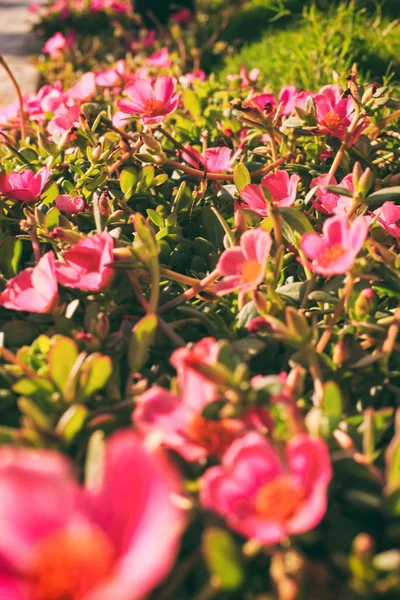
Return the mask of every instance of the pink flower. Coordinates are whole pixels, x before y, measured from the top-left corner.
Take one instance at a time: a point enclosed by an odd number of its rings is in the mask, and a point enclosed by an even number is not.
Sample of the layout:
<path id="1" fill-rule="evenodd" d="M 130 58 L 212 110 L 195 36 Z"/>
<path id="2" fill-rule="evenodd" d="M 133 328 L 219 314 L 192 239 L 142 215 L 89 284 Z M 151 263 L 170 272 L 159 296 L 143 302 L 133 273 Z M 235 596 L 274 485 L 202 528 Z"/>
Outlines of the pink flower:
<path id="1" fill-rule="evenodd" d="M 80 102 L 86 102 L 92 99 L 95 94 L 96 90 L 96 86 L 95 75 L 91 72 L 86 72 L 81 78 L 74 86 L 69 89 L 68 93 L 71 98 Z"/>
<path id="2" fill-rule="evenodd" d="M 35 267 L 25 269 L 13 278 L 8 281 L 5 289 L 0 295 L 0 305 L 6 308 L 14 310 L 41 313 L 49 313 L 56 302 L 58 294 L 54 256 L 52 252 L 47 252 L 39 261 Z"/>
<path id="3" fill-rule="evenodd" d="M 324 222 L 323 229 L 323 233 L 321 236 L 316 233 L 308 233 L 304 234 L 300 242 L 302 250 L 310 261 L 307 264 L 312 271 L 327 276 L 346 273 L 352 267 L 357 256 L 368 234 L 368 224 L 366 218 L 362 217 L 357 217 L 351 224 L 346 215 L 339 215 L 328 219 Z"/>
<path id="4" fill-rule="evenodd" d="M 168 48 L 164 47 L 156 51 L 149 57 L 145 60 L 145 64 L 150 67 L 170 69 L 172 65 L 172 62 L 169 56 Z"/>
<path id="5" fill-rule="evenodd" d="M 347 212 L 352 204 L 352 198 L 327 191 L 325 187 L 329 185 L 338 185 L 354 193 L 353 177 L 351 173 L 344 177 L 340 183 L 337 183 L 336 179 L 333 175 L 325 174 L 313 179 L 311 182 L 311 188 L 318 187 L 315 193 L 316 199 L 311 200 L 317 210 L 325 214 L 338 214 Z"/>
<path id="6" fill-rule="evenodd" d="M 386 230 L 386 232 L 394 237 L 399 238 L 400 236 L 400 228 L 399 224 L 400 220 L 400 207 L 392 202 L 386 201 L 381 207 L 371 214 L 372 217 L 377 218 L 377 222 Z"/>
<path id="7" fill-rule="evenodd" d="M 30 203 L 37 200 L 45 187 L 49 178 L 50 172 L 49 167 L 43 167 L 35 174 L 32 170 L 28 169 L 13 173 L 0 175 L 0 193 L 8 199 L 22 201 L 26 203 Z"/>
<path id="8" fill-rule="evenodd" d="M 50 55 L 51 59 L 57 59 L 61 57 L 63 53 L 71 47 L 74 39 L 74 34 L 69 34 L 66 38 L 61 32 L 57 32 L 57 33 L 47 40 L 43 47 L 42 51 Z"/>
<path id="9" fill-rule="evenodd" d="M 250 101 L 251 103 L 256 105 L 261 111 L 266 111 L 269 113 L 274 106 L 275 108 L 277 104 L 276 100 L 272 94 L 264 93 L 253 96 Z"/>
<path id="10" fill-rule="evenodd" d="M 37 13 L 40 9 L 40 4 L 35 2 L 36 3 L 33 3 L 29 4 L 28 8 L 28 12 L 33 14 Z"/>
<path id="11" fill-rule="evenodd" d="M 300 178 L 297 174 L 291 176 L 285 171 L 280 170 L 265 176 L 262 180 L 261 184 L 270 194 L 273 202 L 280 206 L 292 206 L 296 199 L 297 189 Z M 243 201 L 243 207 L 253 212 L 262 216 L 266 216 L 269 214 L 265 198 L 259 185 L 255 184 L 247 184 L 240 193 Z"/>
<path id="12" fill-rule="evenodd" d="M 324 134 L 328 134 L 343 140 L 352 121 L 355 110 L 353 99 L 349 97 L 348 98 L 342 97 L 341 91 L 339 86 L 333 85 L 323 87 L 318 95 L 314 96 L 314 100 L 317 108 L 317 117 L 319 133 Z M 360 134 L 367 124 L 361 121 L 358 128 L 349 141 L 350 145 L 354 144 L 357 140 Z"/>
<path id="13" fill-rule="evenodd" d="M 57 278 L 60 284 L 66 287 L 78 289 L 85 291 L 101 291 L 109 285 L 113 276 L 113 269 L 107 265 L 113 262 L 113 239 L 109 233 L 103 232 L 82 239 L 64 253 L 63 257 L 65 262 L 57 261 L 55 265 Z"/>
<path id="14" fill-rule="evenodd" d="M 85 207 L 85 201 L 83 197 L 79 196 L 59 195 L 55 201 L 55 205 L 57 209 L 67 214 L 72 215 L 77 214 L 83 211 Z"/>
<path id="15" fill-rule="evenodd" d="M 202 460 L 209 456 L 220 456 L 234 439 L 256 426 L 269 429 L 273 423 L 267 410 L 262 407 L 255 407 L 245 413 L 241 419 L 224 418 L 219 420 L 209 420 L 202 416 L 203 409 L 210 403 L 219 398 L 215 385 L 207 380 L 194 368 L 196 364 L 216 364 L 220 347 L 214 338 L 204 338 L 191 348 L 183 348 L 175 351 L 171 357 L 171 362 L 177 371 L 179 395 L 158 386 L 154 386 L 142 394 L 133 415 L 133 420 L 139 432 L 145 436 L 157 434 L 164 446 L 173 449 L 190 462 Z"/>
<path id="16" fill-rule="evenodd" d="M 327 446 L 324 441 L 305 435 L 298 435 L 292 438 L 286 446 L 284 458 L 277 452 L 269 441 L 258 433 L 252 432 L 234 442 L 224 455 L 222 465 L 208 469 L 201 480 L 201 499 L 203 506 L 222 515 L 232 529 L 251 539 L 255 539 L 266 545 L 276 544 L 291 535 L 303 534 L 314 528 L 324 516 L 327 506 L 327 488 L 332 476 L 330 459 Z"/>
<path id="17" fill-rule="evenodd" d="M 286 116 L 290 115 L 293 113 L 295 106 L 304 109 L 306 102 L 308 96 L 314 96 L 313 92 L 307 91 L 298 91 L 295 86 L 285 86 L 281 91 L 279 97 L 279 102 L 282 102 L 283 104 L 282 114 Z"/>
<path id="18" fill-rule="evenodd" d="M 202 70 L 200 69 L 194 72 L 190 72 L 186 73 L 179 78 L 180 82 L 185 84 L 190 85 L 196 82 L 196 81 L 200 82 L 204 82 L 206 79 L 206 73 Z"/>
<path id="19" fill-rule="evenodd" d="M 221 296 L 235 291 L 239 291 L 243 294 L 255 289 L 264 281 L 266 266 L 272 243 L 271 237 L 263 228 L 257 228 L 245 232 L 240 239 L 240 246 L 231 247 L 223 252 L 217 264 L 217 268 L 223 279 L 216 284 L 216 293 Z"/>
<path id="20" fill-rule="evenodd" d="M 156 79 L 153 87 L 146 79 L 136 79 L 124 89 L 130 100 L 122 100 L 118 102 L 118 106 L 121 111 L 127 114 L 132 114 L 140 116 L 142 124 L 151 124 L 158 123 L 164 120 L 166 116 L 174 112 L 178 106 L 179 96 L 176 92 L 176 79 L 168 76 L 161 76 Z"/>
<path id="21" fill-rule="evenodd" d="M 206 171 L 218 173 L 225 172 L 230 169 L 232 161 L 232 150 L 226 146 L 207 148 L 202 155 L 194 148 L 190 145 L 186 144 L 185 149 L 190 152 L 183 152 L 182 157 L 186 162 L 198 169 L 198 168 L 203 167 Z M 194 159 L 196 156 L 197 160 Z"/>
<path id="22" fill-rule="evenodd" d="M 68 130 L 77 125 L 80 113 L 80 109 L 78 105 L 71 106 L 61 105 L 57 110 L 57 112 L 54 116 L 49 122 L 47 126 L 47 130 L 53 139 L 55 134 L 57 133 L 61 134 Z"/>
<path id="23" fill-rule="evenodd" d="M 85 489 L 77 484 L 66 459 L 55 451 L 4 447 L 0 448 L 0 514 L 2 534 L 0 541 L 0 597 L 17 600 L 45 600 L 67 598 L 78 600 L 138 600 L 148 596 L 151 590 L 163 580 L 172 567 L 179 548 L 179 540 L 184 524 L 182 512 L 171 501 L 172 494 L 181 492 L 180 478 L 164 455 L 146 452 L 132 431 L 121 431 L 106 442 L 102 476 Z"/>
<path id="24" fill-rule="evenodd" d="M 193 17 L 191 11 L 187 9 L 182 9 L 172 14 L 171 17 L 174 22 L 179 24 L 184 23 L 182 24 L 187 24 L 191 22 Z"/>
<path id="25" fill-rule="evenodd" d="M 121 84 L 121 82 L 127 77 L 125 61 L 120 59 L 111 69 L 98 72 L 95 76 L 95 81 L 97 85 L 105 87 L 114 87 Z"/>

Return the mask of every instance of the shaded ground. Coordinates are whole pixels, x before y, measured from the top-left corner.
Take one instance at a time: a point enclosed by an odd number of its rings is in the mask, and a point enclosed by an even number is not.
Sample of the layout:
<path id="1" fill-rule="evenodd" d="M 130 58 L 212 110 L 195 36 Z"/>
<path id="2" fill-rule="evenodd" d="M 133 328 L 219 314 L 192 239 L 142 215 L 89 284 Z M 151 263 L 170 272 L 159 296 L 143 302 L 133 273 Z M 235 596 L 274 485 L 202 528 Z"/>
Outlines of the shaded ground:
<path id="1" fill-rule="evenodd" d="M 29 57 L 40 49 L 40 42 L 30 31 L 33 17 L 26 11 L 32 0 L 0 0 L 0 53 L 5 59 L 12 70 L 23 92 L 31 92 L 35 90 L 38 76 L 37 68 L 32 65 Z M 0 68 L 0 106 L 4 106 L 14 101 L 16 97 L 14 89 L 4 70 Z"/>

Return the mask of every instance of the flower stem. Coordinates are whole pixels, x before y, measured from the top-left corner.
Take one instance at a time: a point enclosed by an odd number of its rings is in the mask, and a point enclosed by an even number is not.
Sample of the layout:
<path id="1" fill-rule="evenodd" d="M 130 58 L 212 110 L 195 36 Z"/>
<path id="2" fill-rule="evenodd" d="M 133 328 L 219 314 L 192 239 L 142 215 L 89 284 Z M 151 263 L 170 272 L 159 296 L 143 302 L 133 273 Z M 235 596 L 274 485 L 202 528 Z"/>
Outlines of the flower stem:
<path id="1" fill-rule="evenodd" d="M 362 116 L 359 108 L 356 104 L 355 114 L 351 123 L 346 133 L 338 152 L 337 153 L 329 171 L 329 175 L 335 175 L 336 172 L 340 164 L 346 150 L 348 146 L 350 140 L 356 129 L 360 119 Z"/>
<path id="2" fill-rule="evenodd" d="M 319 341 L 316 346 L 316 350 L 317 354 L 322 353 L 329 341 L 334 327 L 353 289 L 355 282 L 355 278 L 353 275 L 349 275 L 347 282 L 344 288 L 342 296 L 336 306 L 334 313 L 330 322 L 328 326 L 322 335 Z"/>
<path id="3" fill-rule="evenodd" d="M 7 73 L 16 91 L 18 98 L 20 112 L 21 122 L 21 139 L 25 139 L 26 135 L 25 118 L 25 114 L 24 110 L 23 99 L 20 87 L 13 74 L 10 68 L 5 60 L 3 56 L 0 55 L 0 63 L 3 67 Z"/>
<path id="4" fill-rule="evenodd" d="M 180 304 L 194 297 L 204 290 L 219 277 L 219 271 L 216 269 L 211 273 L 201 280 L 200 280 L 194 285 L 192 287 L 159 308 L 159 312 L 161 313 L 171 309 Z"/>

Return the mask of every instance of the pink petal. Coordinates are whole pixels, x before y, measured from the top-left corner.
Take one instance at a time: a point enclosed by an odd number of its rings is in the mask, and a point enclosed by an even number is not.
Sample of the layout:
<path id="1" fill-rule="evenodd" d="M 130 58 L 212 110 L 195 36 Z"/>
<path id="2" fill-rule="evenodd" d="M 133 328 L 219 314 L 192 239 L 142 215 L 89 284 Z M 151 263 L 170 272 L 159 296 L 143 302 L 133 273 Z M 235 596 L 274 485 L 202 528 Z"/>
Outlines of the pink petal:
<path id="1" fill-rule="evenodd" d="M 226 276 L 235 275 L 239 273 L 246 259 L 243 251 L 241 247 L 236 246 L 231 248 L 226 249 L 222 254 L 217 264 L 217 268 L 221 276 Z"/>
<path id="2" fill-rule="evenodd" d="M 103 478 L 98 487 L 88 491 L 88 499 L 94 518 L 113 541 L 120 557 L 113 578 L 100 589 L 89 595 L 89 600 L 108 600 L 113 597 L 122 600 L 134 600 L 144 597 L 165 578 L 174 563 L 179 547 L 181 533 L 185 524 L 183 512 L 172 502 L 172 494 L 181 492 L 181 483 L 177 473 L 163 454 L 147 453 L 133 432 L 126 430 L 113 435 L 107 443 Z"/>

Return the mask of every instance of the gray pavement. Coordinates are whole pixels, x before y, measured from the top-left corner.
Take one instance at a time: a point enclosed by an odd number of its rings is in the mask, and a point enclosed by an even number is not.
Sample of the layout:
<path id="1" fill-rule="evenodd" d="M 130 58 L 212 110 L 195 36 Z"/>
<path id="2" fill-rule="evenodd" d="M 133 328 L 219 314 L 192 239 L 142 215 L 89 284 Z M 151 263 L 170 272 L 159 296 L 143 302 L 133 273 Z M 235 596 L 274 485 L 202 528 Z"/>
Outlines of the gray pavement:
<path id="1" fill-rule="evenodd" d="M 23 92 L 32 92 L 36 90 L 37 82 L 37 70 L 32 63 L 30 57 L 41 49 L 41 42 L 31 32 L 31 27 L 36 17 L 28 12 L 28 7 L 32 0 L 0 0 L 0 53 L 8 63 Z M 15 91 L 4 70 L 0 64 L 0 107 L 12 103 L 16 98 Z"/>

